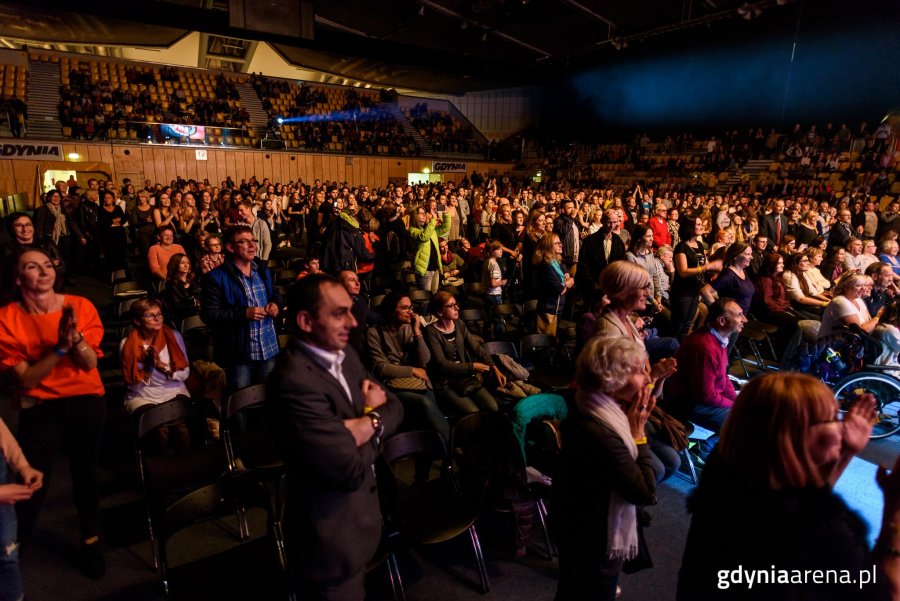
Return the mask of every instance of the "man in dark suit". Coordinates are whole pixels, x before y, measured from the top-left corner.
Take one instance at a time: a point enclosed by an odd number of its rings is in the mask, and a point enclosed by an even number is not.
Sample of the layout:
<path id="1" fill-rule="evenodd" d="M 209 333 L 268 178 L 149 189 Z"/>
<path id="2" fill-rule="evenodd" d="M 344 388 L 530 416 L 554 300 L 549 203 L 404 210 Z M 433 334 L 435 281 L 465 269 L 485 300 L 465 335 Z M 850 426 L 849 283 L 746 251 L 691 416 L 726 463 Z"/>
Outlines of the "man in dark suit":
<path id="1" fill-rule="evenodd" d="M 778 250 L 781 245 L 783 237 L 789 233 L 787 217 L 783 214 L 785 209 L 785 204 L 783 200 L 776 200 L 773 206 L 773 211 L 769 214 L 764 216 L 760 229 L 760 234 L 764 234 L 768 239 L 769 245 L 769 250 Z"/>
<path id="2" fill-rule="evenodd" d="M 619 219 L 618 212 L 614 209 L 606 209 L 601 219 L 601 228 L 584 239 L 580 252 L 575 278 L 576 287 L 579 293 L 589 304 L 596 299 L 596 291 L 600 273 L 609 264 L 615 261 L 625 259 L 626 251 L 625 245 L 620 236 L 615 233 Z"/>
<path id="3" fill-rule="evenodd" d="M 852 217 L 851 213 L 849 209 L 841 209 L 837 215 L 837 222 L 829 229 L 828 242 L 828 247 L 840 247 L 845 248 L 849 243 L 852 236 L 853 236 L 851 223 Z"/>
<path id="4" fill-rule="evenodd" d="M 288 317 L 297 334 L 280 356 L 267 384 L 267 394 L 276 427 L 277 439 L 288 467 L 289 491 L 285 522 L 290 573 L 300 598 L 362 601 L 365 595 L 364 584 L 365 567 L 380 543 L 382 523 L 373 465 L 384 440 L 397 429 L 404 412 L 398 398 L 368 376 L 356 352 L 347 344 L 355 324 L 351 298 L 341 283 L 330 276 L 314 274 L 296 283 L 289 294 Z"/>

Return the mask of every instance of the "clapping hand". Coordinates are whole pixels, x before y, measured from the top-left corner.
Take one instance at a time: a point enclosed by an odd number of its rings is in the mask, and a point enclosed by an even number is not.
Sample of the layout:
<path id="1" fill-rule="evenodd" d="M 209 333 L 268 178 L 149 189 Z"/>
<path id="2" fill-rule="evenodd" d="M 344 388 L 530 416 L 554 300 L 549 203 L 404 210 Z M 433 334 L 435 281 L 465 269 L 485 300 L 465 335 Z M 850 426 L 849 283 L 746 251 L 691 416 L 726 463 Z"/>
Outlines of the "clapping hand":
<path id="1" fill-rule="evenodd" d="M 870 393 L 862 395 L 854 401 L 844 416 L 842 424 L 843 431 L 842 438 L 842 453 L 855 455 L 867 446 L 875 422 L 878 418 L 875 396 Z"/>
<path id="2" fill-rule="evenodd" d="M 655 385 L 659 385 L 660 381 L 664 380 L 675 373 L 677 370 L 677 361 L 673 358 L 666 358 L 658 362 L 651 367 L 650 375 Z"/>
<path id="3" fill-rule="evenodd" d="M 70 305 L 65 305 L 62 311 L 58 327 L 58 336 L 57 347 L 62 350 L 67 351 L 80 341 L 77 329 L 77 320 L 74 313 L 74 308 Z"/>

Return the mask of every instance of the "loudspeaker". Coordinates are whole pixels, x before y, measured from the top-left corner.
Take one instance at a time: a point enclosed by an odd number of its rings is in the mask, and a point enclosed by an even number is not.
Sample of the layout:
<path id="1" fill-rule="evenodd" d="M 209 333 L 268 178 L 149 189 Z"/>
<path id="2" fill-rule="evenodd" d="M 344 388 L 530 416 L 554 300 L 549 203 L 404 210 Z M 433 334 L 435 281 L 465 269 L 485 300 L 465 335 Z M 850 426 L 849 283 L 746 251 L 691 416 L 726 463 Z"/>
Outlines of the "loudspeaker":
<path id="1" fill-rule="evenodd" d="M 314 39 L 314 19 L 313 2 L 309 0 L 229 0 L 229 27 L 311 40 Z"/>

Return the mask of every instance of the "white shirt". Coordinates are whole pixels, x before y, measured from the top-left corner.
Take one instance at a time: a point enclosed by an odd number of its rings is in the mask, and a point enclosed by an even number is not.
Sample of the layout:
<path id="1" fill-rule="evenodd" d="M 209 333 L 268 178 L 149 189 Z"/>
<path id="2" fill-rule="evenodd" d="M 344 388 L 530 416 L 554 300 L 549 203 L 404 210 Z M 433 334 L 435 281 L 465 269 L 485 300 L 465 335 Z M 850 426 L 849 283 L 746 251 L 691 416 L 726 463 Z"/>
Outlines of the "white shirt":
<path id="1" fill-rule="evenodd" d="M 349 385 L 342 372 L 342 363 L 347 355 L 342 351 L 333 352 L 325 350 L 300 340 L 299 343 L 312 354 L 314 359 L 330 374 L 340 383 L 346 394 L 348 401 L 352 404 L 352 396 Z"/>
<path id="2" fill-rule="evenodd" d="M 834 333 L 835 328 L 840 326 L 844 323 L 842 318 L 855 315 L 860 324 L 870 321 L 871 317 L 863 300 L 857 298 L 854 302 L 842 295 L 838 295 L 832 299 L 825 309 L 818 335 L 819 338 L 829 336 Z"/>
<path id="3" fill-rule="evenodd" d="M 179 395 L 191 396 L 185 384 L 190 374 L 190 365 L 184 369 L 173 372 L 171 379 L 157 369 L 152 370 L 146 382 L 140 382 L 129 385 L 125 395 L 124 403 L 126 409 L 129 413 L 146 404 L 158 404 L 169 401 Z M 168 347 L 164 347 L 158 354 L 160 360 L 164 363 L 169 363 L 171 359 Z M 184 356 L 188 357 L 181 333 L 173 331 L 176 340 Z M 120 352 L 126 341 L 124 338 L 120 343 Z M 149 345 L 144 344 L 142 348 L 147 349 Z"/>

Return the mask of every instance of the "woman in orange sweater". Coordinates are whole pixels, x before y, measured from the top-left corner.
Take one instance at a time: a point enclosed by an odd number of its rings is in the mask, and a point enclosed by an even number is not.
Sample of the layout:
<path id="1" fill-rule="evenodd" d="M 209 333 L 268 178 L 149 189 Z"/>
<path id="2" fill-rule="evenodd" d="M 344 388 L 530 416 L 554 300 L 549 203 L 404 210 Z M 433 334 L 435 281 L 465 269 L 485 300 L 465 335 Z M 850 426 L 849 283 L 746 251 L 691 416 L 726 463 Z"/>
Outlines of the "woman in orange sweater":
<path id="1" fill-rule="evenodd" d="M 66 440 L 72 478 L 73 494 L 81 528 L 81 551 L 78 557 L 80 570 L 90 578 L 100 578 L 105 572 L 105 561 L 100 551 L 99 494 L 95 473 L 105 412 L 105 392 L 97 367 L 100 343 L 104 332 L 97 310 L 88 300 L 81 297 L 59 294 L 54 291 L 56 273 L 52 260 L 42 249 L 24 248 L 14 256 L 15 274 L 14 281 L 4 283 L 15 291 L 15 300 L 0 308 L 0 369 L 12 372 L 17 383 L 16 398 L 21 408 L 18 433 L 21 446 L 34 468 L 46 474 L 51 473 L 53 459 L 62 442 Z M 34 528 L 46 487 L 17 505 L 20 540 L 25 544 Z"/>

